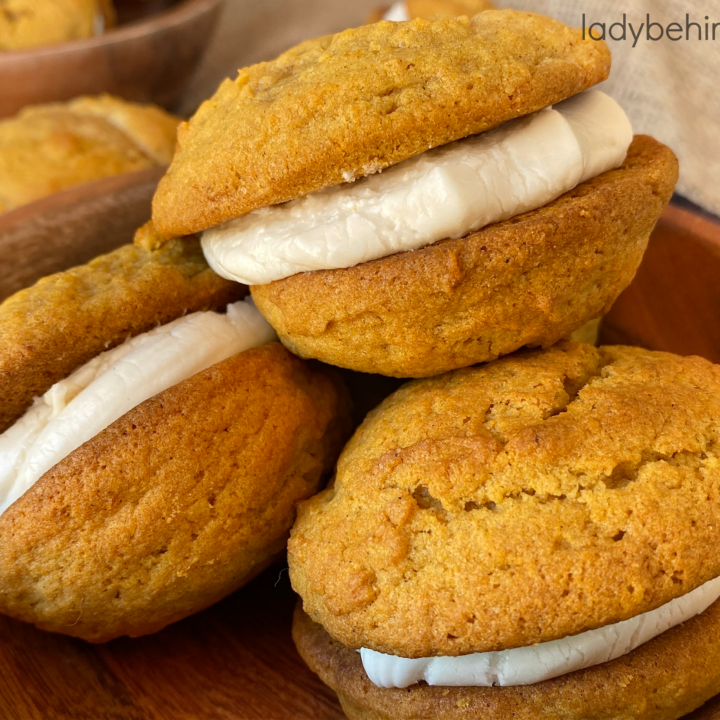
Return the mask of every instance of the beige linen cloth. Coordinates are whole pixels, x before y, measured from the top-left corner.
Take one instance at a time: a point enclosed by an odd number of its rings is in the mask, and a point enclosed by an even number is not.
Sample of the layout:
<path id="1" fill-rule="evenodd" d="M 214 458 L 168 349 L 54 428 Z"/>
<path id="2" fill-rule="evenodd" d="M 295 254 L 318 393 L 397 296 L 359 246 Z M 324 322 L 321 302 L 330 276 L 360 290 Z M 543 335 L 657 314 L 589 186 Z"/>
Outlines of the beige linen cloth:
<path id="1" fill-rule="evenodd" d="M 709 211 L 720 216 L 720 25 L 712 41 L 712 22 L 720 23 L 720 1 L 710 0 L 497 0 L 496 5 L 547 14 L 573 26 L 582 27 L 584 12 L 587 24 L 604 21 L 607 30 L 612 23 L 622 22 L 624 13 L 636 32 L 642 23 L 647 24 L 647 17 L 667 28 L 670 23 L 679 23 L 683 28 L 682 40 L 647 41 L 645 26 L 636 46 L 629 29 L 627 41 L 606 39 L 613 54 L 613 70 L 603 89 L 618 100 L 631 119 L 635 132 L 652 135 L 672 148 L 680 159 L 680 178 L 678 192 Z M 703 40 L 698 40 L 698 28 L 691 28 L 690 40 L 685 39 L 686 15 L 701 26 Z M 709 40 L 705 40 L 705 16 L 710 17 Z M 622 29 L 616 27 L 614 36 L 619 37 Z M 659 28 L 653 28 L 654 36 L 659 36 Z"/>
<path id="2" fill-rule="evenodd" d="M 496 5 L 547 14 L 573 26 L 582 27 L 584 12 L 586 23 L 606 23 L 606 27 L 626 19 L 636 30 L 649 19 L 666 27 L 675 21 L 683 27 L 682 40 L 647 41 L 645 25 L 636 45 L 628 27 L 626 40 L 606 39 L 613 53 L 613 70 L 603 89 L 617 99 L 629 115 L 636 133 L 649 133 L 671 147 L 679 157 L 681 168 L 678 192 L 709 211 L 720 215 L 720 25 L 712 41 L 712 22 L 720 23 L 720 2 L 716 0 L 496 0 Z M 376 5 L 389 4 L 387 0 L 227 0 L 216 40 L 192 86 L 182 110 L 190 113 L 200 101 L 212 93 L 220 80 L 248 64 L 271 58 L 301 40 L 361 24 Z M 691 28 L 691 39 L 685 39 L 686 15 L 701 25 L 703 39 L 699 41 L 696 28 Z M 705 16 L 709 18 L 710 40 L 705 40 Z M 653 28 L 654 36 L 659 34 L 659 28 Z M 615 28 L 616 38 L 622 30 Z"/>

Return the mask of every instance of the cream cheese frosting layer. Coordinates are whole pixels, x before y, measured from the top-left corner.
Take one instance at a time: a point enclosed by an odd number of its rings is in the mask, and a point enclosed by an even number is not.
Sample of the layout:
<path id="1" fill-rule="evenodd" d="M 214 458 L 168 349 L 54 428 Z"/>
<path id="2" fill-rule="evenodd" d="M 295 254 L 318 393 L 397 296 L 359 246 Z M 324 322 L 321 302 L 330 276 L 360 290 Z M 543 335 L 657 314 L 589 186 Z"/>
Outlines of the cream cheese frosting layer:
<path id="1" fill-rule="evenodd" d="M 397 22 L 410 21 L 410 16 L 406 4 L 404 0 L 394 3 L 385 13 L 382 18 L 385 20 Z"/>
<path id="2" fill-rule="evenodd" d="M 326 189 L 280 205 L 260 209 L 205 232 L 201 241 L 208 263 L 220 276 L 251 285 L 264 284 L 306 271 L 345 268 L 404 251 L 414 250 L 447 238 L 460 238 L 485 226 L 545 205 L 584 181 L 623 164 L 632 138 L 632 129 L 625 114 L 615 101 L 598 91 L 589 91 L 553 107 L 509 122 L 493 130 L 424 152 L 374 175 Z"/>
<path id="3" fill-rule="evenodd" d="M 654 610 L 612 625 L 546 643 L 496 652 L 479 653 L 455 657 L 441 657 L 410 659 L 388 655 L 364 648 L 360 650 L 363 666 L 370 680 L 377 686 L 385 688 L 404 688 L 422 681 L 437 686 L 483 687 L 530 685 L 613 660 L 627 654 L 657 636 L 703 612 L 720 598 L 720 578 L 716 578 Z"/>
<path id="4" fill-rule="evenodd" d="M 38 398 L 28 412 L 0 436 L 0 514 L 32 487 L 44 473 L 126 413 L 151 397 L 236 354 L 276 339 L 275 333 L 249 299 L 228 306 L 227 313 L 201 312 L 192 314 L 128 340 L 123 344 L 94 358 Z"/>

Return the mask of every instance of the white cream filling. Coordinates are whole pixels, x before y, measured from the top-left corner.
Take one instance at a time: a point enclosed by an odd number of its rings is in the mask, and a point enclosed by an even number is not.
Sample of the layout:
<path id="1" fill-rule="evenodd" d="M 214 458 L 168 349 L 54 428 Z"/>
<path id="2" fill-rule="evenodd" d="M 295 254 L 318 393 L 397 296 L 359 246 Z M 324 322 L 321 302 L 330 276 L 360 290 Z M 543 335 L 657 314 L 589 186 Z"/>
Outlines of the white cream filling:
<path id="1" fill-rule="evenodd" d="M 703 612 L 720 597 L 720 578 L 715 578 L 696 589 L 654 610 L 609 626 L 553 641 L 504 651 L 479 653 L 455 657 L 439 657 L 411 659 L 388 655 L 364 648 L 360 650 L 363 666 L 370 680 L 377 686 L 387 688 L 404 688 L 422 681 L 435 686 L 487 687 L 530 685 L 613 660 L 627 654 L 657 636 Z"/>
<path id="2" fill-rule="evenodd" d="M 408 21 L 411 19 L 405 2 L 403 0 L 394 3 L 383 15 L 384 20 L 397 22 Z"/>
<path id="3" fill-rule="evenodd" d="M 632 127 L 618 103 L 597 90 L 581 94 L 554 107 L 507 123 L 491 131 L 430 150 L 377 174 L 313 193 L 281 205 L 263 208 L 204 232 L 201 244 L 210 266 L 223 277 L 251 285 L 263 284 L 306 271 L 345 268 L 404 251 L 414 250 L 446 238 L 458 238 L 488 225 L 543 206 L 583 182 L 623 163 L 632 139 Z"/>
<path id="4" fill-rule="evenodd" d="M 225 315 L 214 312 L 198 312 L 154 329 L 94 358 L 38 398 L 26 414 L 0 436 L 0 514 L 32 487 L 44 473 L 126 413 L 146 400 L 219 362 L 239 353 L 276 339 L 275 333 L 249 299 L 229 305 Z"/>

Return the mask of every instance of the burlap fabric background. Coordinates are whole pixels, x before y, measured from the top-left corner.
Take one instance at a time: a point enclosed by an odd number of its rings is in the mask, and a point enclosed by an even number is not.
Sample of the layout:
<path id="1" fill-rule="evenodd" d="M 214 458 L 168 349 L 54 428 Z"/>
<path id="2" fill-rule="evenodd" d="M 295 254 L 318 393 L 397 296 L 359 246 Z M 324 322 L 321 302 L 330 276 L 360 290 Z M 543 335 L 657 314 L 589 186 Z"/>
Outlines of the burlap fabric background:
<path id="1" fill-rule="evenodd" d="M 627 40 L 608 40 L 613 53 L 613 72 L 604 89 L 617 98 L 629 114 L 636 132 L 651 134 L 674 149 L 681 161 L 679 192 L 711 212 L 720 215 L 720 30 L 718 26 L 716 40 L 697 40 L 697 29 L 692 29 L 692 39 L 649 41 L 644 36 L 634 46 L 629 30 Z M 271 58 L 303 39 L 362 24 L 378 0 L 227 0 L 217 37 L 190 89 L 182 109 L 190 113 L 200 101 L 212 93 L 220 80 L 245 65 Z M 716 0 L 495 0 L 498 5 L 548 14 L 580 28 L 584 12 L 587 22 L 617 23 L 625 19 L 637 29 L 649 17 L 665 27 L 673 21 L 685 27 L 687 16 L 704 26 L 706 16 L 720 24 L 720 2 Z"/>

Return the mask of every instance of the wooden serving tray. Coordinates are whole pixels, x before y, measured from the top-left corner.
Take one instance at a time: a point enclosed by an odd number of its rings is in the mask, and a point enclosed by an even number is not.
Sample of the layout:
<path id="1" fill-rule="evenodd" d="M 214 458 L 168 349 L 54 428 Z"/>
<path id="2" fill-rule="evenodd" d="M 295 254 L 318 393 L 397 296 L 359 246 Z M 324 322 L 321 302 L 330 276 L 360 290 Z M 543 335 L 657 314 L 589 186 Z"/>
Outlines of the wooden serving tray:
<path id="1" fill-rule="evenodd" d="M 153 636 L 134 640 L 122 639 L 99 646 L 45 632 L 0 616 L 0 719 L 9 720 L 342 720 L 344 716 L 334 695 L 302 664 L 290 637 L 291 614 L 295 600 L 284 567 L 276 566 L 224 601 Z M 637 278 L 616 303 L 601 331 L 604 342 L 625 342 L 687 354 L 696 352 L 720 363 L 720 225 L 682 208 L 670 207 L 659 224 Z M 132 239 L 132 230 L 149 216 L 149 202 L 156 177 L 140 173 L 116 181 L 117 187 L 90 185 L 68 191 L 0 219 L 0 297 L 36 280 L 39 272 L 56 271 Z M 362 414 L 397 385 L 395 381 L 348 374 Z M 687 718 L 694 720 L 720 720 L 720 696 Z"/>

